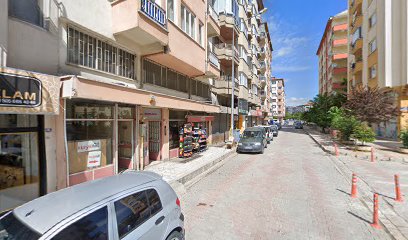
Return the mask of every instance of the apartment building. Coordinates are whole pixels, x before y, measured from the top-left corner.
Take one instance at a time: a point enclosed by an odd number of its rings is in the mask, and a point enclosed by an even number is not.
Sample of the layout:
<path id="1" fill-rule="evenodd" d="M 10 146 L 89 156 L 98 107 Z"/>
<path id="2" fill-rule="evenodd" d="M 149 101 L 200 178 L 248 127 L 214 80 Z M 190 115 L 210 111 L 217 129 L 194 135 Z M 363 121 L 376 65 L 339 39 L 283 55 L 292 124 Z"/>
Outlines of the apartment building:
<path id="1" fill-rule="evenodd" d="M 285 91 L 284 86 L 285 88 L 285 83 L 284 79 L 272 77 L 271 82 L 272 105 L 272 114 L 274 119 L 279 121 L 280 123 L 284 120 L 286 113 Z"/>
<path id="2" fill-rule="evenodd" d="M 319 94 L 330 94 L 336 91 L 344 91 L 347 85 L 348 59 L 348 11 L 346 10 L 330 18 L 327 22 L 326 27 L 316 54 L 319 60 Z"/>
<path id="3" fill-rule="evenodd" d="M 251 23 L 256 29 L 262 23 L 259 13 L 263 8 L 262 1 L 241 3 L 231 0 L 220 1 L 217 12 L 210 8 L 214 2 L 200 1 L 156 0 L 76 1 L 29 0 L 25 1 L 0 0 L 0 148 L 0 170 L 9 173 L 11 182 L 0 181 L 0 211 L 10 208 L 52 191 L 83 182 L 115 174 L 126 169 L 142 169 L 152 161 L 169 159 L 178 156 L 179 146 L 179 130 L 187 122 L 208 132 L 208 144 L 228 140 L 230 115 L 231 89 L 235 91 L 235 106 L 242 106 L 241 116 L 252 107 L 238 104 L 249 99 L 248 81 L 245 85 L 245 66 L 240 66 L 245 56 L 238 53 L 241 17 L 253 16 Z M 244 5 L 252 9 L 245 16 L 237 14 Z M 260 50 L 261 34 L 253 36 L 257 41 Z M 260 98 L 257 94 L 258 99 L 253 105 L 261 108 Z M 230 85 L 233 74 L 234 88 Z M 240 108 L 235 108 L 236 117 Z M 240 123 L 237 116 L 236 127 Z M 257 91 L 260 85 L 256 82 Z"/>
<path id="4" fill-rule="evenodd" d="M 391 1 L 383 0 L 349 0 L 349 30 L 350 56 L 348 60 L 350 68 L 348 72 L 348 90 L 355 86 L 359 85 L 372 87 L 387 88 L 394 90 L 395 104 L 400 108 L 401 112 L 397 118 L 393 119 L 386 123 L 375 126 L 375 130 L 378 135 L 389 138 L 397 139 L 401 129 L 406 129 L 408 122 L 408 100 L 406 88 L 407 84 L 408 74 L 407 68 L 408 64 L 407 45 L 407 21 L 408 3 L 404 0 L 395 0 Z"/>

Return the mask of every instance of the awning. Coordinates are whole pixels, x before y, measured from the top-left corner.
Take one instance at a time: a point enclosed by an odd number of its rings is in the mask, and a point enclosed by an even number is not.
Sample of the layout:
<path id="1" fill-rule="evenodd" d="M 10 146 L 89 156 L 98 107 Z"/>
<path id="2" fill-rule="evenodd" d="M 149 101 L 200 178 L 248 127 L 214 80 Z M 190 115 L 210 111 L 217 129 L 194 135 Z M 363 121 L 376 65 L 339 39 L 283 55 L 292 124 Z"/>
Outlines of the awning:
<path id="1" fill-rule="evenodd" d="M 189 115 L 191 116 L 187 116 L 187 122 L 201 122 L 214 121 L 215 116 L 193 116 Z"/>
<path id="2" fill-rule="evenodd" d="M 57 115 L 59 111 L 60 78 L 56 76 L 48 75 L 34 72 L 4 67 L 0 67 L 0 113 L 21 114 L 50 114 Z"/>
<path id="3" fill-rule="evenodd" d="M 63 78 L 62 97 L 69 98 L 78 98 L 91 99 L 103 101 L 115 102 L 145 106 L 150 107 L 166 108 L 173 109 L 194 111 L 212 113 L 220 113 L 220 107 L 215 105 L 204 103 L 198 101 L 176 97 L 159 93 L 128 87 L 92 80 L 82 78 L 82 77 L 71 76 Z"/>

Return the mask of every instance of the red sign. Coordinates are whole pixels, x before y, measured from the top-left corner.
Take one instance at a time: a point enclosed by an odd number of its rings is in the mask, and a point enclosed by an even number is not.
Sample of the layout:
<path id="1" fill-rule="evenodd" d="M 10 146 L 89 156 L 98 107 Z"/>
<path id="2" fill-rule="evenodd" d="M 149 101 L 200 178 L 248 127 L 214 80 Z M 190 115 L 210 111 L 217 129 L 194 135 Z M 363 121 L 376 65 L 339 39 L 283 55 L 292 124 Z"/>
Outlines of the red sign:
<path id="1" fill-rule="evenodd" d="M 214 121 L 214 116 L 188 116 L 187 118 L 187 122 L 201 122 Z"/>

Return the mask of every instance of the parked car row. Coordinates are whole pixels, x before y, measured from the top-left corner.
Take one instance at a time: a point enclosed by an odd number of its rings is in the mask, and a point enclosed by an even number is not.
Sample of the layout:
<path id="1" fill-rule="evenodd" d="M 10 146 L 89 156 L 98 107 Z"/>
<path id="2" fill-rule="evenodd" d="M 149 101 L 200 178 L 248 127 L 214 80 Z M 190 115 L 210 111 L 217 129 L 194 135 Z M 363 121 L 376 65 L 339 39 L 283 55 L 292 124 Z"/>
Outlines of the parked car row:
<path id="1" fill-rule="evenodd" d="M 250 153 L 264 153 L 264 149 L 274 140 L 274 137 L 278 137 L 279 125 L 259 125 L 261 126 L 250 127 L 244 130 L 242 134 L 238 143 L 237 150 L 235 150 L 239 153 L 249 152 Z"/>

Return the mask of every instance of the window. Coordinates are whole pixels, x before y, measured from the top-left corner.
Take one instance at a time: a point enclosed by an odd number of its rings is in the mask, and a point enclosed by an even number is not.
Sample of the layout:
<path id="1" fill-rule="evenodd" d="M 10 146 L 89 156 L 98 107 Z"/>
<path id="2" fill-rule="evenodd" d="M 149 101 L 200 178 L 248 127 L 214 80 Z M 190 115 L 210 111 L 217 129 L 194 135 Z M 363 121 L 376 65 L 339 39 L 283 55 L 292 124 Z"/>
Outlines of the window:
<path id="1" fill-rule="evenodd" d="M 167 3 L 167 13 L 168 19 L 174 22 L 174 0 L 168 0 Z"/>
<path id="2" fill-rule="evenodd" d="M 352 38 L 352 46 L 354 46 L 355 42 L 362 37 L 361 32 L 361 27 L 360 27 L 353 33 Z"/>
<path id="3" fill-rule="evenodd" d="M 372 13 L 374 14 L 369 18 L 369 27 L 371 28 L 375 26 L 377 21 L 377 18 L 376 13 Z"/>
<path id="4" fill-rule="evenodd" d="M 54 237 L 51 239 L 56 240 L 69 240 L 73 239 L 94 240 L 105 240 L 109 239 L 108 230 L 108 214 L 107 207 L 104 207 L 82 218 L 64 229 Z"/>
<path id="5" fill-rule="evenodd" d="M 246 63 L 248 59 L 248 56 L 244 46 L 239 45 L 239 48 L 240 58 L 242 58 Z"/>
<path id="6" fill-rule="evenodd" d="M 377 66 L 375 65 L 374 65 L 369 68 L 370 78 L 375 78 L 376 76 L 376 70 Z"/>
<path id="7" fill-rule="evenodd" d="M 373 53 L 377 48 L 376 39 L 372 40 L 369 44 L 369 49 L 370 53 Z"/>
<path id="8" fill-rule="evenodd" d="M 194 39 L 195 39 L 195 17 L 183 4 L 181 7 L 181 17 L 182 25 L 181 23 L 182 29 L 182 30 L 188 34 L 188 35 Z"/>
<path id="9" fill-rule="evenodd" d="M 247 87 L 247 81 L 248 83 L 247 76 L 242 72 L 240 72 L 239 75 L 239 83 L 242 87 L 243 86 Z"/>
<path id="10" fill-rule="evenodd" d="M 202 47 L 204 44 L 203 37 L 203 33 L 204 25 L 201 21 L 199 24 L 199 43 Z"/>
<path id="11" fill-rule="evenodd" d="M 24 224 L 17 219 L 12 212 L 6 216 L 2 219 L 0 221 L 0 230 L 1 236 L 0 234 L 1 239 L 15 239 L 34 240 L 39 239 L 41 236 L 37 233 L 33 231 Z"/>
<path id="12" fill-rule="evenodd" d="M 71 27 L 68 27 L 68 40 L 67 44 L 68 58 L 68 62 L 94 69 L 133 79 L 136 77 L 134 64 L 135 64 L 135 55 L 130 53 L 89 35 L 81 32 Z"/>
<path id="13" fill-rule="evenodd" d="M 152 216 L 161 211 L 162 207 L 161 201 L 157 191 L 153 189 L 148 190 L 133 194 L 122 199 L 114 203 L 117 221 L 119 237 L 122 238 L 146 221 Z"/>
<path id="14" fill-rule="evenodd" d="M 241 17 L 240 19 L 241 23 L 240 26 L 241 33 L 242 31 L 247 39 L 248 37 L 248 30 L 244 21 Z"/>
<path id="15" fill-rule="evenodd" d="M 9 15 L 29 23 L 36 25 L 40 27 L 44 27 L 44 19 L 42 11 L 40 8 L 38 0 L 10 0 L 8 1 L 9 7 Z"/>

